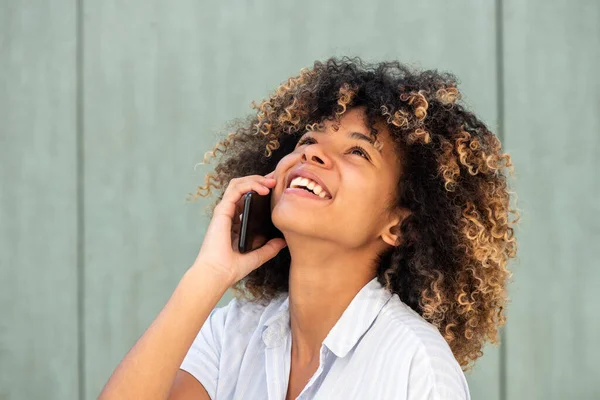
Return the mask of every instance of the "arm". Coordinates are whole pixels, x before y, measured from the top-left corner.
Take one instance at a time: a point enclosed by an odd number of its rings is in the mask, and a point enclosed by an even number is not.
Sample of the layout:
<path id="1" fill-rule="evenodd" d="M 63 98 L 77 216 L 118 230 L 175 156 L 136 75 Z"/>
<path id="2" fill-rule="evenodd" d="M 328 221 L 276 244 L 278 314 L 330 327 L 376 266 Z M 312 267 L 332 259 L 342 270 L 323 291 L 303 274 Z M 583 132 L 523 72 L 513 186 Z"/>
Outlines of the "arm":
<path id="1" fill-rule="evenodd" d="M 202 384 L 197 379 L 187 372 L 182 370 L 178 370 L 175 380 L 168 398 L 170 400 L 182 400 L 187 399 L 210 400 L 210 396 Z"/>
<path id="2" fill-rule="evenodd" d="M 240 254 L 236 249 L 240 222 L 238 216 L 244 202 L 243 195 L 251 190 L 266 195 L 277 182 L 274 171 L 264 176 L 254 175 L 231 179 L 221 201 L 215 208 L 199 253 L 191 268 L 187 271 L 162 311 L 117 367 L 99 396 L 100 400 L 123 399 L 153 399 L 180 398 L 189 395 L 209 397 L 205 388 L 198 382 L 194 382 L 190 375 L 178 369 L 198 334 L 218 302 L 228 288 L 273 257 L 287 244 L 282 238 L 271 239 L 261 247 L 246 254 Z"/>
<path id="3" fill-rule="evenodd" d="M 181 371 L 179 367 L 200 329 L 208 317 L 230 285 L 230 281 L 211 272 L 201 264 L 194 264 L 184 275 L 168 302 L 150 326 L 117 367 L 100 394 L 99 399 L 104 400 L 130 398 L 154 399 L 181 398 L 191 395 L 200 399 L 209 399 L 207 392 L 201 384 L 187 372 Z"/>

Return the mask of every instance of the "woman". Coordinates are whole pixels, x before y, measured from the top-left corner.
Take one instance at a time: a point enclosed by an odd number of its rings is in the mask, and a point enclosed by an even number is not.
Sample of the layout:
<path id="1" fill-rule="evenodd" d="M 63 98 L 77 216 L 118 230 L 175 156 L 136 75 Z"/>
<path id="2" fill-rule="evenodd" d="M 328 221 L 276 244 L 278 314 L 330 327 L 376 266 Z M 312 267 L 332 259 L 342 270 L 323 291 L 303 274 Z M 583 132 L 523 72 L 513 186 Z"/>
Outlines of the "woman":
<path id="1" fill-rule="evenodd" d="M 486 342 L 498 343 L 498 328 L 505 323 L 506 284 L 511 275 L 505 265 L 517 253 L 512 225 L 518 221 L 518 212 L 511 209 L 505 169 L 512 169 L 509 155 L 501 153 L 501 143 L 478 118 L 457 102 L 460 98 L 454 76 L 433 71 L 416 72 L 395 61 L 370 65 L 347 57 L 318 62 L 286 82 L 256 108 L 258 113 L 213 149 L 224 156 L 198 192 L 225 187 L 212 211 L 212 217 L 199 253 L 161 313 L 118 366 L 102 392 L 101 398 L 294 399 L 470 399 L 464 372 L 470 370 Z M 236 251 L 242 196 L 251 189 L 262 195 L 270 194 L 272 222 L 284 235 L 246 254 Z M 230 286 L 237 295 L 226 307 L 214 308 Z"/>

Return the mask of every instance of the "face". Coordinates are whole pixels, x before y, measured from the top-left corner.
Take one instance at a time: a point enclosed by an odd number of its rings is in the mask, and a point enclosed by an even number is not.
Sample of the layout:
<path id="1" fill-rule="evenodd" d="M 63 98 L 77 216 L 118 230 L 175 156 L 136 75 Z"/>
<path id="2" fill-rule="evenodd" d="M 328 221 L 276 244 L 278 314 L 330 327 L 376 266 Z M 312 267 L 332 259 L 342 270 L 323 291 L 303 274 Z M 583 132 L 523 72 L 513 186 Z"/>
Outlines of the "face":
<path id="1" fill-rule="evenodd" d="M 384 123 L 374 124 L 378 132 L 377 140 L 383 144 L 380 151 L 367 141 L 349 137 L 354 131 L 367 136 L 371 136 L 365 120 L 364 107 L 349 109 L 342 115 L 338 131 L 333 131 L 334 121 L 324 121 L 325 131 L 306 131 L 293 152 L 284 157 L 278 164 L 274 174 L 277 184 L 273 190 L 271 202 L 273 223 L 284 235 L 291 252 L 299 248 L 315 249 L 317 244 L 332 246 L 342 250 L 391 245 L 395 245 L 397 237 L 389 229 L 399 223 L 398 215 L 388 212 L 385 208 L 388 201 L 393 198 L 400 175 L 400 160 Z M 305 169 L 318 176 L 327 188 L 332 198 L 323 200 L 317 197 L 307 197 L 287 188 L 289 174 L 298 168 Z"/>

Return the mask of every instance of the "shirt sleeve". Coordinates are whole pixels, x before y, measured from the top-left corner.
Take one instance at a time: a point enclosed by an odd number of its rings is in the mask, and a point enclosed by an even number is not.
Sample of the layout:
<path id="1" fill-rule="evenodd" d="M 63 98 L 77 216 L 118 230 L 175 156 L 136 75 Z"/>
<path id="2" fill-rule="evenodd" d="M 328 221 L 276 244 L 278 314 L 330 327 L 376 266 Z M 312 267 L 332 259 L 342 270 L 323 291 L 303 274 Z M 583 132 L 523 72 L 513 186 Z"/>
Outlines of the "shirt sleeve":
<path id="1" fill-rule="evenodd" d="M 194 340 L 183 361 L 180 368 L 194 376 L 204 387 L 208 393 L 211 399 L 216 399 L 216 394 L 217 384 L 219 376 L 219 369 L 225 324 L 228 311 L 231 307 L 231 302 L 223 307 L 213 309 Z"/>
<path id="2" fill-rule="evenodd" d="M 408 391 L 407 400 L 470 400 L 470 394 L 466 378 L 456 359 L 450 353 L 435 351 L 438 349 L 428 349 L 423 346 L 417 350 L 412 361 L 409 374 Z"/>

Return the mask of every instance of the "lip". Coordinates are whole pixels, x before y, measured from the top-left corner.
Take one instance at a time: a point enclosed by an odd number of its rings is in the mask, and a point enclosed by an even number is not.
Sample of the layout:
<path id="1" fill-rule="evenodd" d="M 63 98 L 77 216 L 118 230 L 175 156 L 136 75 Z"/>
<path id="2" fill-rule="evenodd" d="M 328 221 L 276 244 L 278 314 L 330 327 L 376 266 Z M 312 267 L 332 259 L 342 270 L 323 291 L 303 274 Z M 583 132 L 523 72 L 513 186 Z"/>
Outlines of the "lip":
<path id="1" fill-rule="evenodd" d="M 286 188 L 284 191 L 285 194 L 298 196 L 321 201 L 325 201 L 327 202 L 331 200 L 330 198 L 322 198 L 303 189 L 297 188 Z"/>
<path id="2" fill-rule="evenodd" d="M 319 176 L 305 169 L 296 169 L 291 172 L 288 177 L 286 184 L 286 191 L 288 190 L 292 180 L 297 177 L 307 178 L 319 184 L 322 188 L 330 197 L 322 200 L 330 200 L 333 196 L 330 191 L 320 178 Z M 305 190 L 299 189 L 305 192 Z M 306 192 L 309 194 L 311 193 Z"/>

